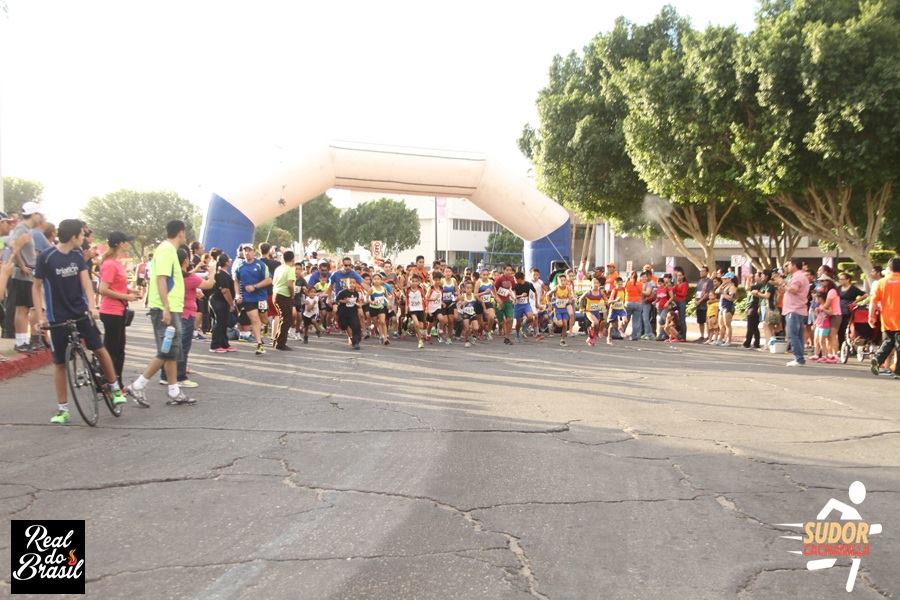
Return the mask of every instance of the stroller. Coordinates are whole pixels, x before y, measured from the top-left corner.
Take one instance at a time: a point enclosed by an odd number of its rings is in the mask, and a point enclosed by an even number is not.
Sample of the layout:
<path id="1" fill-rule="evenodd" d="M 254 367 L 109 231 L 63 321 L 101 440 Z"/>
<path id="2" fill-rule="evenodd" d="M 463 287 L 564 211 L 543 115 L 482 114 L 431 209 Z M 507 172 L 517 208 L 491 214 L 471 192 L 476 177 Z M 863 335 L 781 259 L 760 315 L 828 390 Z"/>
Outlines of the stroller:
<path id="1" fill-rule="evenodd" d="M 881 333 L 880 328 L 872 328 L 869 324 L 869 307 L 865 305 L 850 304 L 850 320 L 845 340 L 840 349 L 839 357 L 841 363 L 846 364 L 851 355 L 855 355 L 861 364 L 867 358 L 874 356 L 881 343 Z M 876 313 L 876 323 L 879 318 Z"/>

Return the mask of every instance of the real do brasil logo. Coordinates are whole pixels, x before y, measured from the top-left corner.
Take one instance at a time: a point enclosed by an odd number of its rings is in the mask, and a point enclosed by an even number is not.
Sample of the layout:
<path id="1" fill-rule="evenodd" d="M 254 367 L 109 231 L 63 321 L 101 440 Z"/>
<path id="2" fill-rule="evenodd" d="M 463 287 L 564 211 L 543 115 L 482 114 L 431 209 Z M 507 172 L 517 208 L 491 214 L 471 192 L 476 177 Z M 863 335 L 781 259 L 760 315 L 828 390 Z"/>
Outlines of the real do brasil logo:
<path id="1" fill-rule="evenodd" d="M 832 497 L 819 512 L 815 520 L 802 523 L 782 523 L 777 525 L 787 527 L 802 528 L 804 535 L 786 535 L 781 537 L 785 539 L 800 540 L 803 544 L 802 550 L 788 550 L 789 553 L 813 558 L 807 561 L 807 569 L 811 571 L 834 567 L 840 557 L 847 557 L 851 558 L 851 566 L 845 589 L 850 593 L 853 589 L 862 558 L 870 554 L 869 536 L 882 533 L 881 523 L 870 523 L 864 520 L 856 508 Z M 849 486 L 848 495 L 852 504 L 859 505 L 865 500 L 866 492 L 865 485 L 859 481 L 855 481 Z M 838 520 L 827 520 L 830 514 L 835 511 L 839 513 Z"/>
<path id="2" fill-rule="evenodd" d="M 29 593 L 50 594 L 84 593 L 85 580 L 84 539 L 84 521 L 68 520 L 24 521 L 15 519 L 11 523 L 12 543 L 11 564 L 11 594 Z"/>

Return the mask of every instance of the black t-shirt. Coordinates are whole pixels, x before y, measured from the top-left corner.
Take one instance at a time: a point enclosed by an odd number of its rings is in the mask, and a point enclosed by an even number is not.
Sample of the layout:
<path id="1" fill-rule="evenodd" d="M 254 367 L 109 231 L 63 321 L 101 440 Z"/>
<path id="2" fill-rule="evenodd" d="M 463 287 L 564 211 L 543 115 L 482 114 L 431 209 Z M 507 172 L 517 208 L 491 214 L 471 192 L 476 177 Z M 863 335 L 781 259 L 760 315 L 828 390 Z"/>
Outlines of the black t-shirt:
<path id="1" fill-rule="evenodd" d="M 234 281 L 230 274 L 224 271 L 220 270 L 215 276 L 213 292 L 213 296 L 212 297 L 222 301 L 227 302 L 226 298 L 221 290 L 226 289 L 230 292 L 230 296 L 233 300 L 234 292 Z"/>
<path id="2" fill-rule="evenodd" d="M 537 293 L 532 283 L 527 281 L 523 283 L 516 283 L 513 288 L 516 299 L 516 303 L 520 303 L 524 304 L 523 299 L 527 302 L 529 298 L 529 294 L 532 293 L 537 294 Z"/>
<path id="3" fill-rule="evenodd" d="M 845 291 L 838 287 L 838 290 L 842 315 L 847 315 L 850 313 L 849 304 L 855 301 L 860 296 L 864 295 L 864 292 L 854 285 L 850 285 L 848 289 Z"/>
<path id="4" fill-rule="evenodd" d="M 359 302 L 359 293 L 354 289 L 345 289 L 338 293 L 336 299 L 338 303 L 338 310 L 339 316 L 342 320 L 347 317 L 357 315 L 357 309 Z M 339 302 L 345 299 L 353 299 L 346 303 Z"/>
<path id="5" fill-rule="evenodd" d="M 280 261 L 269 258 L 264 257 L 262 260 L 267 267 L 269 271 L 269 276 L 272 277 L 276 269 L 282 264 Z M 271 284 L 262 289 L 267 289 L 267 293 L 271 292 L 273 288 L 273 284 Z"/>
<path id="6" fill-rule="evenodd" d="M 760 298 L 751 295 L 748 305 L 748 310 L 757 311 L 759 310 Z M 759 284 L 755 284 L 751 286 L 750 291 L 760 291 L 762 286 Z"/>

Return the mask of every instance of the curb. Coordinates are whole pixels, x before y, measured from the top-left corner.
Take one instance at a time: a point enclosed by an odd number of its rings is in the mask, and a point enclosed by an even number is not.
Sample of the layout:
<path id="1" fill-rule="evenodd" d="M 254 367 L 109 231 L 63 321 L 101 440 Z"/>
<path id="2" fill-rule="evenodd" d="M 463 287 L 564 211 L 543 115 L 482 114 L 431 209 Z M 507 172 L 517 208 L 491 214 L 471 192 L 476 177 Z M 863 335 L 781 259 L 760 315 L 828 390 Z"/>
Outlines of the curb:
<path id="1" fill-rule="evenodd" d="M 52 361 L 52 354 L 49 350 L 45 349 L 34 353 L 18 355 L 0 363 L 0 381 L 4 381 L 50 364 Z"/>

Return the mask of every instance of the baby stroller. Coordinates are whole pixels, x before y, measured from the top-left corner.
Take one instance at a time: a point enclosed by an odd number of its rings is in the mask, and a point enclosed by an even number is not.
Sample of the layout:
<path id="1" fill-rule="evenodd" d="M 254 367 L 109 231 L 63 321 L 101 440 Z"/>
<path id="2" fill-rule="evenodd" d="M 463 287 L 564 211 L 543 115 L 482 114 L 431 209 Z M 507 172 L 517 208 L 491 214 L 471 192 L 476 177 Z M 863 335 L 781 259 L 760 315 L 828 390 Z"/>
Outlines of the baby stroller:
<path id="1" fill-rule="evenodd" d="M 879 328 L 872 328 L 869 324 L 869 306 L 850 304 L 850 320 L 845 340 L 840 349 L 840 363 L 847 363 L 851 355 L 855 355 L 861 364 L 867 358 L 874 356 L 881 343 L 881 333 Z M 879 317 L 876 313 L 876 323 Z"/>

